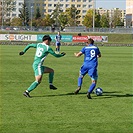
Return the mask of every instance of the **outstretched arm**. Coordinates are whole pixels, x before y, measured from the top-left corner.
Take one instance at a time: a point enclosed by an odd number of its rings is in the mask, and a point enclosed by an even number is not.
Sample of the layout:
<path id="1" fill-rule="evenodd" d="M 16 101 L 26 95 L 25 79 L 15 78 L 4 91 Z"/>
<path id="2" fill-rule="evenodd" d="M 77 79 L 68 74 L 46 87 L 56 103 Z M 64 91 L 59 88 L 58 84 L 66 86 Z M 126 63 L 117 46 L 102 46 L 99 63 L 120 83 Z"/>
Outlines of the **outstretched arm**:
<path id="1" fill-rule="evenodd" d="M 61 54 L 57 54 L 51 49 L 53 48 L 49 48 L 48 52 L 52 55 L 58 58 L 63 56 L 67 53 L 62 52 Z"/>
<path id="2" fill-rule="evenodd" d="M 79 57 L 84 53 L 80 52 L 77 52 L 79 53 L 75 53 L 73 54 L 77 57 Z"/>
<path id="3" fill-rule="evenodd" d="M 37 44 L 30 44 L 26 46 L 23 51 L 20 52 L 19 55 L 23 55 L 28 49 L 32 47 L 35 48 L 37 47 Z"/>

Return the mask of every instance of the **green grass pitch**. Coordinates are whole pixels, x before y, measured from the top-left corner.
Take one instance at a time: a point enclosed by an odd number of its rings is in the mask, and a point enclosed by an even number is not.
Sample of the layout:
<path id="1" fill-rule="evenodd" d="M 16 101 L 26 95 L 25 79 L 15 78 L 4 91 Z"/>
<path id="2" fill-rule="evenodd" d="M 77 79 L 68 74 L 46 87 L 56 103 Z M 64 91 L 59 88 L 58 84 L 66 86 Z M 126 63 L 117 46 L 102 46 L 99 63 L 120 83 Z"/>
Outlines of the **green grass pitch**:
<path id="1" fill-rule="evenodd" d="M 133 107 L 132 104 L 133 100 L 132 81 L 132 70 L 133 72 L 132 63 L 132 47 L 99 47 L 103 56 L 99 60 L 99 65 L 98 69 L 99 77 L 97 87 L 101 87 L 104 91 L 103 96 L 99 96 L 99 97 L 92 93 L 92 100 L 87 100 L 86 93 L 91 82 L 88 75 L 85 76 L 82 89 L 78 95 L 73 95 L 74 90 L 77 88 L 77 81 L 79 70 L 82 64 L 83 60 L 83 56 L 79 58 L 74 57 L 74 52 L 77 52 L 83 47 L 79 46 L 62 46 L 60 50 L 68 53 L 62 58 L 56 58 L 50 55 L 49 54 L 47 58 L 44 62 L 46 66 L 52 67 L 55 71 L 54 81 L 54 85 L 58 87 L 58 90 L 54 91 L 49 89 L 48 82 L 48 76 L 46 73 L 43 77 L 42 83 L 31 93 L 32 98 L 30 99 L 23 96 L 22 94 L 29 86 L 34 80 L 34 74 L 32 68 L 32 64 L 34 57 L 35 49 L 30 49 L 24 56 L 19 56 L 18 53 L 23 50 L 24 46 L 6 46 L 0 45 L 0 133 L 133 133 L 132 112 Z"/>

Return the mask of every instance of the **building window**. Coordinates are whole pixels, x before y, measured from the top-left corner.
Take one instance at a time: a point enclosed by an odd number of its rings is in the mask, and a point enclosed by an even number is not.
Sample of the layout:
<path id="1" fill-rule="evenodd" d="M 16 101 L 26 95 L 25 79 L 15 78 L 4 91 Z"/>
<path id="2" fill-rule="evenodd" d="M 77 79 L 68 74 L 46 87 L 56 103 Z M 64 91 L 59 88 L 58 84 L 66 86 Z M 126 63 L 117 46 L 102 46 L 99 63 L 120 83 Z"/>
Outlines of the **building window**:
<path id="1" fill-rule="evenodd" d="M 7 15 L 8 16 L 10 16 L 9 12 Z"/>
<path id="2" fill-rule="evenodd" d="M 77 2 L 81 2 L 81 0 L 77 0 Z"/>
<path id="3" fill-rule="evenodd" d="M 70 0 L 73 2 L 75 2 L 75 0 Z"/>
<path id="4" fill-rule="evenodd" d="M 43 4 L 44 7 L 46 7 L 46 4 Z"/>
<path id="5" fill-rule="evenodd" d="M 43 9 L 43 12 L 46 12 L 46 9 Z"/>
<path id="6" fill-rule="evenodd" d="M 82 6 L 78 4 L 77 7 L 81 7 Z"/>
<path id="7" fill-rule="evenodd" d="M 16 11 L 16 8 L 13 8 L 13 11 Z"/>
<path id="8" fill-rule="evenodd" d="M 48 7 L 51 7 L 52 5 L 53 4 L 48 4 Z"/>
<path id="9" fill-rule="evenodd" d="M 24 3 L 19 3 L 19 6 L 22 6 L 23 4 Z"/>
<path id="10" fill-rule="evenodd" d="M 13 17 L 17 16 L 15 15 L 17 14 L 12 14 Z"/>
<path id="11" fill-rule="evenodd" d="M 88 0 L 90 2 L 93 0 Z"/>
<path id="12" fill-rule="evenodd" d="M 34 6 L 34 3 L 31 3 L 31 6 Z"/>
<path id="13" fill-rule="evenodd" d="M 16 1 L 15 2 L 14 0 L 13 5 L 16 5 Z"/>
<path id="14" fill-rule="evenodd" d="M 48 9 L 48 12 L 52 12 L 52 9 Z"/>
<path id="15" fill-rule="evenodd" d="M 87 7 L 85 6 L 87 5 L 83 5 L 83 8 Z"/>
<path id="16" fill-rule="evenodd" d="M 83 0 L 83 2 L 86 2 L 86 0 Z"/>
<path id="17" fill-rule="evenodd" d="M 60 4 L 60 7 L 63 7 L 64 4 Z"/>
<path id="18" fill-rule="evenodd" d="M 66 7 L 69 7 L 69 4 L 66 4 Z"/>
<path id="19" fill-rule="evenodd" d="M 88 8 L 92 8 L 92 5 L 88 5 Z"/>
<path id="20" fill-rule="evenodd" d="M 40 3 L 37 3 L 36 6 L 40 6 Z"/>
<path id="21" fill-rule="evenodd" d="M 82 13 L 86 13 L 86 10 L 83 10 Z"/>

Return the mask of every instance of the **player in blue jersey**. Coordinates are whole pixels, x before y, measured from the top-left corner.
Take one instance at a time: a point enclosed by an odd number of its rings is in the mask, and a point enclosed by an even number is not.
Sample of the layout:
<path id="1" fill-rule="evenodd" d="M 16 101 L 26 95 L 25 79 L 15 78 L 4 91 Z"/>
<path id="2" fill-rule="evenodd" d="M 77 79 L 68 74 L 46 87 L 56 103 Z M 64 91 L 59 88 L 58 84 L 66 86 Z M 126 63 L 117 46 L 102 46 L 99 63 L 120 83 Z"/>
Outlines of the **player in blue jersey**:
<path id="1" fill-rule="evenodd" d="M 84 62 L 82 66 L 81 65 L 80 73 L 78 79 L 78 87 L 75 91 L 74 93 L 77 94 L 78 94 L 78 93 L 81 89 L 83 79 L 86 74 L 88 74 L 90 77 L 92 81 L 92 83 L 89 88 L 87 94 L 88 99 L 91 99 L 91 94 L 94 89 L 96 86 L 98 76 L 97 71 L 98 61 L 98 57 L 101 57 L 101 54 L 99 48 L 94 45 L 94 40 L 90 38 L 89 40 L 88 38 L 88 42 L 87 42 L 85 47 L 83 47 L 81 51 L 77 53 L 74 53 L 75 56 L 78 57 L 84 54 Z"/>
<path id="2" fill-rule="evenodd" d="M 60 48 L 62 36 L 61 35 L 59 31 L 58 33 L 55 37 L 56 43 L 56 53 L 59 53 L 60 52 Z"/>
<path id="3" fill-rule="evenodd" d="M 56 54 L 49 45 L 50 45 L 51 40 L 52 40 L 50 36 L 49 35 L 45 35 L 42 40 L 43 41 L 42 43 L 32 44 L 27 45 L 24 49 L 24 50 L 19 53 L 19 55 L 21 55 L 25 54 L 28 49 L 31 48 L 36 48 L 36 51 L 33 64 L 33 68 L 35 75 L 35 80 L 23 94 L 24 96 L 29 97 L 30 97 L 29 93 L 35 89 L 41 82 L 43 74 L 45 73 L 49 73 L 49 88 L 55 90 L 57 89 L 53 84 L 54 70 L 51 68 L 44 66 L 43 67 L 43 63 L 49 53 L 54 56 L 57 57 L 62 57 L 66 54 L 64 52 L 60 54 Z"/>

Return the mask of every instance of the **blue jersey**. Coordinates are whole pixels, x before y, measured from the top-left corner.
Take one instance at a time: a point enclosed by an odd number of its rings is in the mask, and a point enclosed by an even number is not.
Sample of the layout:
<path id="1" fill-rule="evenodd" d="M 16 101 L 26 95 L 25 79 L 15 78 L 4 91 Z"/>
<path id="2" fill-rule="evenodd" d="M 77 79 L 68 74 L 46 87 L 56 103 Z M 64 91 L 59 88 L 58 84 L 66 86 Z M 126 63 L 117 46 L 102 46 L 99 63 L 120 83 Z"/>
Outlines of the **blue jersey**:
<path id="1" fill-rule="evenodd" d="M 98 61 L 97 57 L 100 53 L 99 48 L 92 44 L 91 44 L 87 46 L 84 47 L 84 49 L 83 47 L 81 51 L 84 55 L 84 64 L 83 65 L 90 67 L 90 66 L 95 67 L 97 67 L 98 63 Z"/>
<path id="2" fill-rule="evenodd" d="M 56 43 L 60 43 L 62 36 L 61 35 L 57 35 L 55 36 L 56 42 Z"/>

